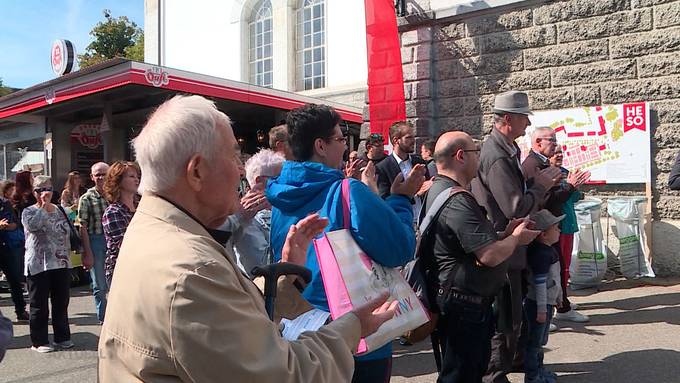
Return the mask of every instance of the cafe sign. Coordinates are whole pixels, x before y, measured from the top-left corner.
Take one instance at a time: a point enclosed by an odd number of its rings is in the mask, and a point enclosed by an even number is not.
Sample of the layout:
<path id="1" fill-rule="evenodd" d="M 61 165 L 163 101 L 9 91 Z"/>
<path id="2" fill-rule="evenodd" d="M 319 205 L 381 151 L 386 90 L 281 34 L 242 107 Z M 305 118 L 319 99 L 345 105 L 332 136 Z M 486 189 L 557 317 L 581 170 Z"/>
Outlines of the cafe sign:
<path id="1" fill-rule="evenodd" d="M 75 49 L 73 44 L 68 40 L 55 40 L 52 45 L 50 58 L 53 71 L 58 77 L 71 72 L 74 68 L 75 58 Z"/>
<path id="2" fill-rule="evenodd" d="M 72 144 L 79 144 L 89 149 L 95 149 L 102 145 L 101 130 L 100 124 L 80 124 L 73 128 L 70 135 L 70 140 Z"/>

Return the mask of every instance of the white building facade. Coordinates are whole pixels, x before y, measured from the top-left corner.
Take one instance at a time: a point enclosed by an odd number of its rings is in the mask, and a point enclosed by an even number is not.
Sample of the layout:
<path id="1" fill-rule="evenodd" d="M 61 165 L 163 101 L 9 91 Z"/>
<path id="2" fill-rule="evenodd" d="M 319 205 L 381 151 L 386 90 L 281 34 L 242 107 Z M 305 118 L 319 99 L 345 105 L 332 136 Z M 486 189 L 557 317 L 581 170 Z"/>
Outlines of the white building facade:
<path id="1" fill-rule="evenodd" d="M 359 107 L 364 106 L 367 86 L 367 63 L 364 0 L 145 0 L 145 61 L 151 63 L 287 91 L 296 92 Z"/>

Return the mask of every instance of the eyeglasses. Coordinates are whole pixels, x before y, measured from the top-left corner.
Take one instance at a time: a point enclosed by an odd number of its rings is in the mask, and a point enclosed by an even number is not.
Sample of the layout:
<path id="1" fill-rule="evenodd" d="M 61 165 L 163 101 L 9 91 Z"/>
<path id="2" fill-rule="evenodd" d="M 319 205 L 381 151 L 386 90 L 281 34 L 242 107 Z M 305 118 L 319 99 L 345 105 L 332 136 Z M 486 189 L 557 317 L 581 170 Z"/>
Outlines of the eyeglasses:
<path id="1" fill-rule="evenodd" d="M 481 148 L 478 148 L 474 149 L 462 149 L 462 151 L 466 153 L 469 152 L 479 153 L 481 150 Z"/>
<path id="2" fill-rule="evenodd" d="M 53 190 L 53 188 L 51 187 L 45 187 L 41 188 L 38 188 L 34 189 L 35 192 L 39 194 L 45 192 L 52 192 Z"/>
<path id="3" fill-rule="evenodd" d="M 373 133 L 369 135 L 369 138 L 374 139 L 378 139 L 382 140 L 383 138 L 383 136 L 381 134 L 377 133 Z"/>
<path id="4" fill-rule="evenodd" d="M 549 137 L 551 138 L 544 137 L 539 138 L 542 140 L 546 140 L 552 143 L 557 143 L 557 139 L 555 138 Z"/>

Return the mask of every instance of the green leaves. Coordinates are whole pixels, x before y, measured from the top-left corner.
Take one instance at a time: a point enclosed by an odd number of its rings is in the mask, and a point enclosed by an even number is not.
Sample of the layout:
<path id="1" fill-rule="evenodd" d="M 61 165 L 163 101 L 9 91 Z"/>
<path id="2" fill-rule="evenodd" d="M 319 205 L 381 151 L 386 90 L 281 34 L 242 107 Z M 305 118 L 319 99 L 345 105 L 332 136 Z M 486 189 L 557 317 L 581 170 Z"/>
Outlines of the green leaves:
<path id="1" fill-rule="evenodd" d="M 0 97 L 1 97 L 13 92 L 13 89 L 4 86 L 2 78 L 0 78 Z"/>
<path id="2" fill-rule="evenodd" d="M 104 10 L 104 14 L 105 20 L 100 22 L 94 27 L 90 33 L 94 40 L 87 46 L 84 54 L 79 55 L 80 68 L 84 68 L 113 58 L 119 57 L 128 58 L 137 61 L 143 61 L 144 57 L 144 39 L 142 29 L 137 26 L 137 24 L 131 21 L 125 16 L 113 17 L 109 10 Z"/>

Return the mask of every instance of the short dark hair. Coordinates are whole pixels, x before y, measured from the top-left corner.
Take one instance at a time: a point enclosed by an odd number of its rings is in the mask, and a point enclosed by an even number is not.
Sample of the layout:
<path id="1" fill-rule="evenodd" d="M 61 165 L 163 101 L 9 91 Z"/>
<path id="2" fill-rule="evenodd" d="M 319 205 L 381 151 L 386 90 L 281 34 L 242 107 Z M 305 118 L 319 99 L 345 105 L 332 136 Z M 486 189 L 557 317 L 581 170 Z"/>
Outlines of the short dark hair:
<path id="1" fill-rule="evenodd" d="M 404 127 L 413 128 L 413 126 L 410 122 L 406 121 L 397 121 L 392 124 L 389 129 L 389 133 L 390 141 L 391 142 L 396 139 L 398 139 L 402 137 L 401 131 L 401 127 Z"/>
<path id="2" fill-rule="evenodd" d="M 422 143 L 422 147 L 423 146 L 432 154 L 433 154 L 435 149 L 436 141 L 435 139 L 428 139 Z"/>
<path id="3" fill-rule="evenodd" d="M 288 128 L 289 138 L 289 142 L 294 158 L 299 161 L 307 161 L 314 155 L 314 142 L 318 139 L 328 140 L 333 134 L 335 126 L 339 124 L 342 119 L 340 115 L 332 107 L 325 105 L 307 104 L 289 112 L 286 119 L 286 124 Z"/>

